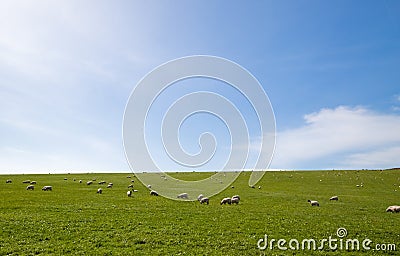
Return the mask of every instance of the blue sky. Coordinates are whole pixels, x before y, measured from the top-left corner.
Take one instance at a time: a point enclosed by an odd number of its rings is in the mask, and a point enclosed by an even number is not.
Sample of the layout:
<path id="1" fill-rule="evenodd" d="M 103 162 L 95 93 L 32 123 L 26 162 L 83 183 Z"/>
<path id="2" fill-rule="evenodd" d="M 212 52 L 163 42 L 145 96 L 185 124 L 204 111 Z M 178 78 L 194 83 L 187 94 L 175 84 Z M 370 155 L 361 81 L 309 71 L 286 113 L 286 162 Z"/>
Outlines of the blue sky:
<path id="1" fill-rule="evenodd" d="M 0 172 L 5 173 L 96 171 L 129 171 L 122 143 L 122 121 L 124 109 L 131 92 L 140 79 L 157 66 L 167 61 L 189 55 L 214 55 L 232 60 L 250 71 L 259 81 L 268 95 L 275 113 L 277 134 L 276 151 L 270 167 L 278 169 L 384 168 L 399 166 L 400 142 L 400 3 L 395 1 L 260 1 L 250 4 L 237 1 L 101 1 L 16 1 L 0 2 Z M 188 139 L 187 149 L 194 152 L 192 133 L 185 131 L 182 140 Z M 216 123 L 216 135 L 225 128 Z M 221 139 L 219 145 L 223 147 L 226 139 Z"/>

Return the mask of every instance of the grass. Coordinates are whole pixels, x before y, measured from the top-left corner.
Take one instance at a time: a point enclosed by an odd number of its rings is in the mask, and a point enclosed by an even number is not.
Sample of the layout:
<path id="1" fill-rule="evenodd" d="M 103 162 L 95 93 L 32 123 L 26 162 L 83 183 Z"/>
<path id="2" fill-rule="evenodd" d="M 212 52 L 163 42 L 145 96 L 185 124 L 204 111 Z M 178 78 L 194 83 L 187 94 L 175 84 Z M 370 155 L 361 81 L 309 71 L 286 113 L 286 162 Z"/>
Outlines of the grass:
<path id="1" fill-rule="evenodd" d="M 387 243 L 396 244 L 397 251 L 361 251 L 367 255 L 398 255 L 400 248 L 400 214 L 393 214 L 384 212 L 388 205 L 400 204 L 400 174 L 398 170 L 389 171 L 315 171 L 267 172 L 259 183 L 261 189 L 252 189 L 247 184 L 250 173 L 244 171 L 234 183 L 234 189 L 229 188 L 210 199 L 210 205 L 201 205 L 197 202 L 181 202 L 158 197 L 150 196 L 148 191 L 135 177 L 134 187 L 140 191 L 130 198 L 126 197 L 127 186 L 131 183 L 126 174 L 92 174 L 0 175 L 0 255 L 183 255 L 356 255 L 357 251 L 331 250 L 327 246 L 324 250 L 282 251 L 277 249 L 261 251 L 257 247 L 257 241 L 266 234 L 270 238 L 291 240 L 313 239 L 318 240 L 331 236 L 336 238 L 336 230 L 341 227 L 346 228 L 348 232 L 348 238 L 362 240 L 369 237 L 374 243 Z M 174 177 L 186 180 L 195 180 L 211 175 L 202 173 L 172 173 Z M 219 201 L 224 197 L 239 194 L 242 200 L 239 205 L 220 205 Z M 38 181 L 34 191 L 27 191 L 22 181 L 28 179 Z M 306 199 L 319 200 L 321 207 L 311 207 Z M 100 180 L 114 183 L 113 188 L 107 190 L 106 185 L 97 185 Z M 53 191 L 40 191 L 43 185 L 53 185 Z M 339 201 L 332 202 L 328 199 L 334 195 L 339 195 Z M 97 178 L 95 184 L 88 186 L 85 182 Z M 103 194 L 96 193 L 98 187 L 103 187 Z M 12 179 L 13 183 L 6 184 L 6 179 Z"/>

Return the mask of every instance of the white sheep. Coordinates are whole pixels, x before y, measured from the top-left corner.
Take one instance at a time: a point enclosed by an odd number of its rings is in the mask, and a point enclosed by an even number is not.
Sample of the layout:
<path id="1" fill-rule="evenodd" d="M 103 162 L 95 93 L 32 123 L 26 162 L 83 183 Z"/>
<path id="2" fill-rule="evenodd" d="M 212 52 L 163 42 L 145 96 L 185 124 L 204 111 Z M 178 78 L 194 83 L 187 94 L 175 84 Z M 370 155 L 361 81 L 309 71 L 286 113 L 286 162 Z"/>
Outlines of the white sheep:
<path id="1" fill-rule="evenodd" d="M 202 194 L 201 194 L 197 197 L 198 202 L 199 200 L 200 202 L 203 197 L 204 199 L 204 195 Z"/>
<path id="2" fill-rule="evenodd" d="M 98 188 L 97 192 L 98 194 L 102 194 L 102 189 L 100 188 Z"/>
<path id="3" fill-rule="evenodd" d="M 182 193 L 178 195 L 177 198 L 184 199 L 188 199 L 188 194 L 186 193 Z"/>
<path id="4" fill-rule="evenodd" d="M 102 185 L 106 183 L 106 181 L 101 181 L 97 183 L 100 185 Z"/>
<path id="5" fill-rule="evenodd" d="M 133 184 L 131 184 L 127 187 L 129 188 L 133 188 Z"/>
<path id="6" fill-rule="evenodd" d="M 107 188 L 112 188 L 113 187 L 113 183 L 109 183 L 107 186 Z"/>
<path id="7" fill-rule="evenodd" d="M 153 187 L 151 185 L 147 185 L 147 188 L 151 189 L 149 188 Z"/>
<path id="8" fill-rule="evenodd" d="M 240 200 L 238 197 L 232 197 L 231 200 L 231 204 L 238 204 Z"/>
<path id="9" fill-rule="evenodd" d="M 6 183 L 12 183 L 12 180 L 8 179 L 7 181 L 6 179 Z"/>
<path id="10" fill-rule="evenodd" d="M 127 196 L 130 197 L 131 197 L 132 193 L 132 191 L 127 191 Z"/>
<path id="11" fill-rule="evenodd" d="M 158 196 L 158 193 L 156 191 L 152 190 L 150 191 L 150 195 L 157 196 Z"/>
<path id="12" fill-rule="evenodd" d="M 30 180 L 25 180 L 21 183 L 28 184 L 30 183 Z"/>
<path id="13" fill-rule="evenodd" d="M 79 183 L 82 183 L 82 180 L 79 180 Z"/>
<path id="14" fill-rule="evenodd" d="M 88 182 L 85 184 L 90 185 L 94 182 L 90 181 L 86 181 Z"/>
<path id="15" fill-rule="evenodd" d="M 336 200 L 334 201 L 338 201 L 338 196 L 332 196 L 330 199 L 331 201 Z"/>
<path id="16" fill-rule="evenodd" d="M 209 198 L 208 197 L 204 197 L 200 199 L 200 204 L 206 203 L 208 206 L 209 202 Z"/>
<path id="17" fill-rule="evenodd" d="M 232 198 L 232 199 L 237 198 L 240 202 L 240 196 L 239 195 L 234 195 Z"/>
<path id="18" fill-rule="evenodd" d="M 134 189 L 133 192 L 137 192 L 139 191 Z"/>
<path id="19" fill-rule="evenodd" d="M 52 191 L 52 186 L 45 186 L 41 189 L 44 191 Z"/>
<path id="20" fill-rule="evenodd" d="M 224 204 L 228 203 L 230 206 L 231 202 L 231 198 L 227 197 L 228 198 L 223 198 L 220 203 L 221 205 Z"/>
<path id="21" fill-rule="evenodd" d="M 126 177 L 130 179 L 131 177 L 132 176 L 128 176 Z"/>
<path id="22" fill-rule="evenodd" d="M 396 213 L 400 212 L 400 206 L 394 205 L 393 206 L 389 206 L 386 210 L 386 212 L 396 212 Z"/>
<path id="23" fill-rule="evenodd" d="M 30 184 L 33 185 L 38 183 L 35 181 L 31 181 Z"/>
<path id="24" fill-rule="evenodd" d="M 28 185 L 26 188 L 26 190 L 34 190 L 34 186 L 32 185 Z"/>
<path id="25" fill-rule="evenodd" d="M 319 202 L 314 200 L 308 200 L 308 202 L 309 202 L 311 206 L 318 206 L 319 208 Z"/>

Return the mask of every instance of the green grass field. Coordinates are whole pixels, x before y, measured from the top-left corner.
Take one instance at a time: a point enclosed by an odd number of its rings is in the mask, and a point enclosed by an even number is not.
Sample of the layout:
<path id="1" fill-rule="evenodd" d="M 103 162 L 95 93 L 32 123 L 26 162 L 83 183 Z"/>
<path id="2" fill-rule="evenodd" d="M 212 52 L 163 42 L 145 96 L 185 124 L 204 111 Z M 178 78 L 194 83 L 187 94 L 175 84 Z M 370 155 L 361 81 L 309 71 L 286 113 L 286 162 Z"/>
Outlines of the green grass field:
<path id="1" fill-rule="evenodd" d="M 384 171 L 313 171 L 267 172 L 255 189 L 248 186 L 249 172 L 242 173 L 232 186 L 218 195 L 210 198 L 210 205 L 201 205 L 197 202 L 182 202 L 149 195 L 149 191 L 133 176 L 135 189 L 140 190 L 130 198 L 126 196 L 127 186 L 132 183 L 126 174 L 58 174 L 36 175 L 0 175 L 0 255 L 192 255 L 355 255 L 361 253 L 368 255 L 400 255 L 400 213 L 385 213 L 387 206 L 400 203 L 400 172 L 396 170 Z M 367 238 L 373 241 L 371 247 L 377 243 L 396 244 L 396 251 L 360 251 L 330 250 L 328 246 L 321 250 L 278 250 L 278 248 L 262 250 L 257 248 L 257 241 L 267 235 L 272 239 L 298 239 L 326 239 L 330 236 L 336 238 L 336 230 L 342 227 L 348 230 L 347 238 L 363 240 Z M 203 173 L 174 173 L 173 176 L 187 180 L 196 180 L 210 175 Z M 239 205 L 220 205 L 219 201 L 224 197 L 238 194 L 242 197 Z M 27 179 L 38 181 L 34 191 L 28 191 L 22 181 Z M 96 184 L 102 180 L 114 183 L 113 189 L 107 189 L 105 185 Z M 321 207 L 312 207 L 307 203 L 308 199 L 318 200 Z M 53 191 L 40 191 L 43 185 L 53 185 Z M 328 201 L 332 195 L 339 195 L 339 201 Z M 86 181 L 97 178 L 93 185 L 87 186 Z M 103 187 L 103 194 L 96 193 L 98 187 Z M 6 184 L 6 179 L 12 179 L 12 184 Z"/>

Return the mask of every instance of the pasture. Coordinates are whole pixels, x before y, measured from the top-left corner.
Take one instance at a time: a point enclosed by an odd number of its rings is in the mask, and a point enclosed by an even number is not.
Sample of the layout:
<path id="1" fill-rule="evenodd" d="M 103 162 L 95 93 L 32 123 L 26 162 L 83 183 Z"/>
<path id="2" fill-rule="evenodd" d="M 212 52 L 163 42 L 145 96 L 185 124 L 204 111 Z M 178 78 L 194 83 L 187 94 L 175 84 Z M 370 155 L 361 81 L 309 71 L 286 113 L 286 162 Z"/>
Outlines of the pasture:
<path id="1" fill-rule="evenodd" d="M 390 213 L 384 212 L 389 205 L 400 204 L 400 172 L 396 170 L 379 171 L 305 171 L 267 172 L 254 189 L 248 186 L 249 173 L 244 171 L 233 184 L 234 188 L 228 188 L 210 199 L 210 205 L 201 205 L 197 202 L 182 202 L 149 195 L 149 190 L 129 173 L 93 174 L 0 175 L 0 255 L 223 255 L 356 255 L 358 251 L 332 250 L 327 247 L 321 250 L 278 250 L 278 248 L 261 250 L 257 248 L 257 242 L 266 235 L 272 239 L 299 240 L 336 238 L 336 229 L 347 228 L 347 238 L 363 240 L 367 238 L 373 241 L 371 248 L 376 243 L 396 244 L 396 251 L 359 250 L 367 255 L 400 255 L 400 213 Z M 186 180 L 194 180 L 207 177 L 208 173 L 174 173 L 173 176 Z M 241 197 L 240 205 L 220 205 L 220 199 L 237 194 Z M 23 180 L 37 180 L 34 191 L 27 190 Z M 138 191 L 127 197 L 126 193 L 132 181 Z M 311 207 L 307 199 L 318 200 L 321 207 Z M 53 185 L 53 191 L 41 191 L 44 185 Z M 339 201 L 329 201 L 330 196 L 339 195 Z M 96 179 L 91 186 L 85 184 L 91 179 Z M 106 188 L 109 181 L 114 184 L 112 188 Z M 98 188 L 104 189 L 102 194 L 96 194 Z M 105 180 L 106 184 L 100 186 L 97 182 Z M 5 183 L 10 178 L 13 183 Z"/>

